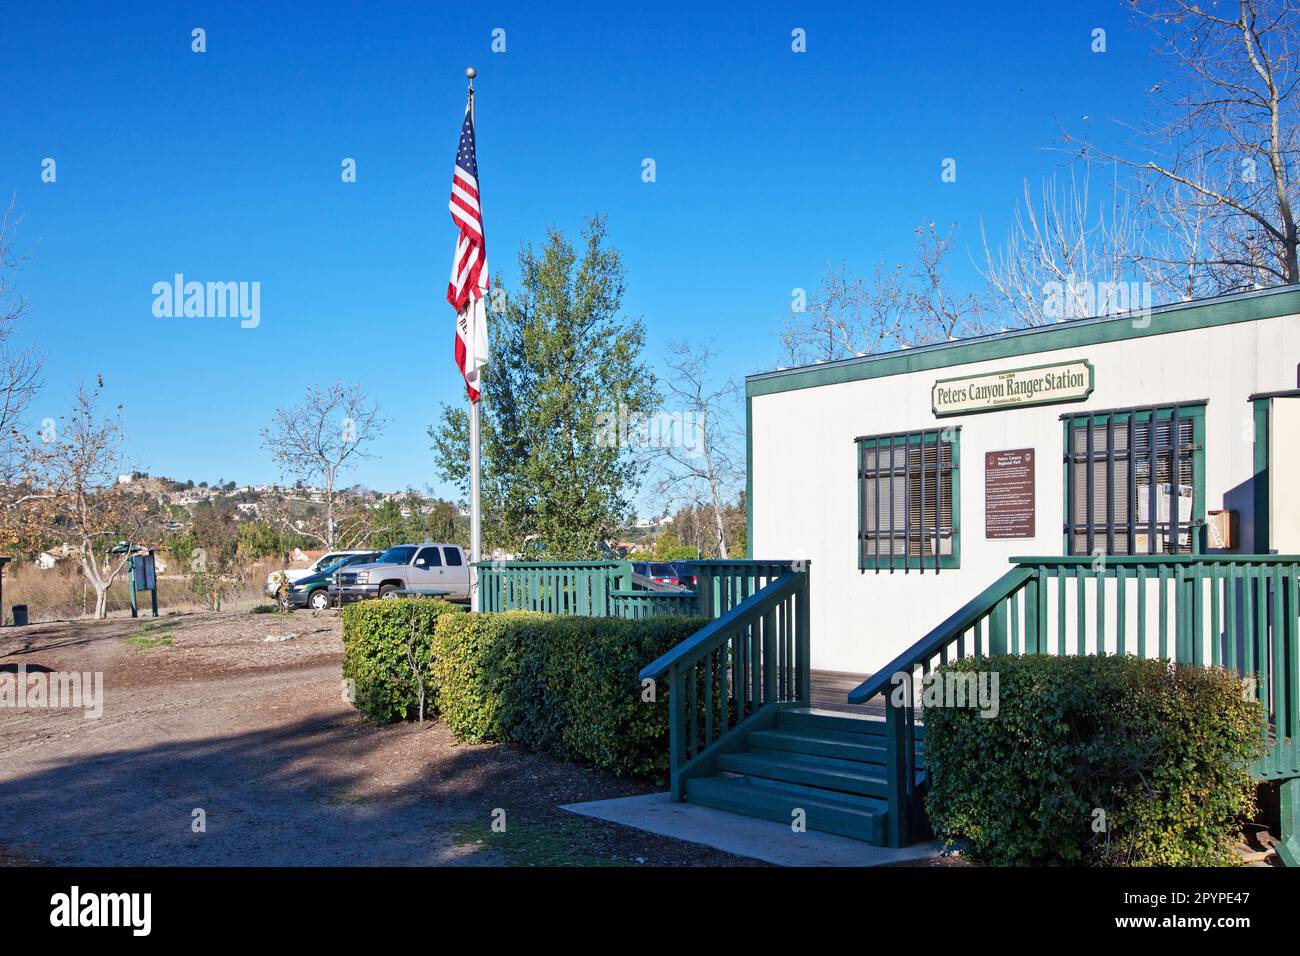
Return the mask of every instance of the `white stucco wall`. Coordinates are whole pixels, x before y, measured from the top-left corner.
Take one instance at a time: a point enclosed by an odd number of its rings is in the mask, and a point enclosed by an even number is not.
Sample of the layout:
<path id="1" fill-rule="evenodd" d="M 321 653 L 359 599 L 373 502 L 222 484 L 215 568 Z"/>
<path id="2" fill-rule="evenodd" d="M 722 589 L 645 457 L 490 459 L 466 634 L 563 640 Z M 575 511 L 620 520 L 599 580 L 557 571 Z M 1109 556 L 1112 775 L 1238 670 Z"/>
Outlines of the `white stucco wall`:
<path id="1" fill-rule="evenodd" d="M 803 558 L 812 561 L 812 656 L 814 668 L 869 673 L 879 668 L 1006 571 L 1012 555 L 1063 554 L 1062 413 L 1206 399 L 1206 509 L 1235 508 L 1240 514 L 1239 550 L 1250 551 L 1253 545 L 1251 487 L 1254 471 L 1251 393 L 1295 388 L 1300 352 L 1300 316 L 1292 315 L 1015 356 L 1003 359 L 754 396 L 751 401 L 753 556 L 760 558 Z M 944 426 L 960 425 L 961 568 L 939 572 L 861 572 L 857 569 L 856 436 Z M 931 410 L 931 388 L 936 379 L 967 373 L 993 372 L 1082 358 L 1094 363 L 1095 389 L 1089 400 L 936 419 Z M 1036 449 L 1036 538 L 992 541 L 985 538 L 984 452 L 1020 448 Z M 1300 436 L 1278 436 L 1274 439 L 1300 444 Z"/>
<path id="2" fill-rule="evenodd" d="M 1300 398 L 1276 398 L 1271 401 L 1270 429 L 1277 439 L 1270 443 L 1269 471 L 1272 484 L 1269 503 L 1270 547 L 1280 553 L 1300 553 L 1300 476 L 1300 431 Z"/>

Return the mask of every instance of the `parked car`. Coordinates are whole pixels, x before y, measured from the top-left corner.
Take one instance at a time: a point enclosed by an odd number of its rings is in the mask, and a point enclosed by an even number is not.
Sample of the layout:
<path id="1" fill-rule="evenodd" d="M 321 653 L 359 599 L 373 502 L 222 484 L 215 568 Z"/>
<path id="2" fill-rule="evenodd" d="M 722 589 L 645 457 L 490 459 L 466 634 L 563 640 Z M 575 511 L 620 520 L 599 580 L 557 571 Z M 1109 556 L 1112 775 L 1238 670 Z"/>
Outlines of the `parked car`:
<path id="1" fill-rule="evenodd" d="M 288 582 L 292 583 L 320 572 L 326 568 L 337 563 L 344 557 L 363 554 L 374 554 L 373 550 L 359 549 L 329 551 L 306 568 L 288 569 L 272 571 L 268 576 L 265 583 L 265 594 L 270 597 L 277 597 L 279 590 L 279 578 L 282 574 Z"/>
<path id="2" fill-rule="evenodd" d="M 687 583 L 682 581 L 677 568 L 673 562 L 633 562 L 632 569 L 634 573 L 649 578 L 657 583 L 663 584 L 680 585 Z"/>
<path id="3" fill-rule="evenodd" d="M 694 562 L 688 561 L 674 561 L 669 563 L 675 568 L 677 574 L 678 582 L 684 586 L 694 589 L 697 584 L 697 574 Z"/>
<path id="4" fill-rule="evenodd" d="M 382 553 L 376 550 L 348 555 L 318 572 L 299 579 L 290 584 L 284 595 L 284 602 L 289 608 L 308 607 L 314 610 L 323 610 L 329 607 L 332 602 L 330 587 L 333 582 L 335 573 L 345 567 L 371 562 Z"/>
<path id="5" fill-rule="evenodd" d="M 460 546 L 449 544 L 423 543 L 398 545 L 385 551 L 372 562 L 351 566 L 336 573 L 329 593 L 341 603 L 370 598 L 394 599 L 398 590 L 445 590 L 447 600 L 464 602 L 469 600 L 469 569 L 466 553 Z"/>

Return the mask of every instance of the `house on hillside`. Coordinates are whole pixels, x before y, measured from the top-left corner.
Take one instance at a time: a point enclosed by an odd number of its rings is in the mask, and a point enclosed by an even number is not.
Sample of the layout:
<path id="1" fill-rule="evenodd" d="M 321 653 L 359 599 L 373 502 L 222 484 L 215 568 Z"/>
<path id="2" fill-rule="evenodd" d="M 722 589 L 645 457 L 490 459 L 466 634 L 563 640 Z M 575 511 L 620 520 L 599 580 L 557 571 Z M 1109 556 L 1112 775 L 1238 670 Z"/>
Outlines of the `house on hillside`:
<path id="1" fill-rule="evenodd" d="M 75 556 L 78 551 L 66 542 L 48 550 L 40 552 L 34 560 L 35 567 L 40 570 L 49 570 L 57 567 L 59 563 Z"/>

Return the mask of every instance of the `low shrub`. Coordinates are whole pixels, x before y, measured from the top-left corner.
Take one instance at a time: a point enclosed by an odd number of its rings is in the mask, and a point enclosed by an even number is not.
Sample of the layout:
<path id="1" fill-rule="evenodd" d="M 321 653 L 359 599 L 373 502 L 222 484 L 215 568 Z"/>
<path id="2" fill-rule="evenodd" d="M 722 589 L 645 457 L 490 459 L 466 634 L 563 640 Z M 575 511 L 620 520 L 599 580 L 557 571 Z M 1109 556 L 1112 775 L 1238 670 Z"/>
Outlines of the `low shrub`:
<path id="1" fill-rule="evenodd" d="M 410 663 L 412 656 L 425 680 L 425 715 L 433 713 L 436 696 L 429 667 L 435 625 L 442 616 L 463 613 L 463 608 L 446 600 L 416 599 L 359 601 L 343 608 L 343 677 L 354 682 L 354 706 L 373 721 L 386 722 L 417 717 L 419 707 L 419 680 Z"/>
<path id="2" fill-rule="evenodd" d="M 1129 656 L 1026 657 L 969 658 L 943 666 L 938 673 L 979 671 L 998 674 L 997 716 L 983 717 L 975 708 L 939 707 L 925 709 L 926 755 L 931 782 L 925 805 L 935 833 L 946 841 L 967 840 L 977 857 L 994 865 L 1222 865 L 1232 862 L 1231 844 L 1242 823 L 1255 809 L 1249 764 L 1262 753 L 1263 711 L 1234 674 L 1222 669 L 1181 666 Z"/>
<path id="3" fill-rule="evenodd" d="M 662 617 L 645 620 L 549 616 L 530 611 L 445 616 L 439 620 L 434 639 L 433 669 L 441 718 L 459 738 L 467 741 L 502 740 L 566 758 L 579 758 L 611 771 L 663 780 L 668 770 L 668 730 L 667 695 L 662 686 L 654 702 L 643 702 L 639 669 L 699 630 L 707 622 L 696 618 Z"/>

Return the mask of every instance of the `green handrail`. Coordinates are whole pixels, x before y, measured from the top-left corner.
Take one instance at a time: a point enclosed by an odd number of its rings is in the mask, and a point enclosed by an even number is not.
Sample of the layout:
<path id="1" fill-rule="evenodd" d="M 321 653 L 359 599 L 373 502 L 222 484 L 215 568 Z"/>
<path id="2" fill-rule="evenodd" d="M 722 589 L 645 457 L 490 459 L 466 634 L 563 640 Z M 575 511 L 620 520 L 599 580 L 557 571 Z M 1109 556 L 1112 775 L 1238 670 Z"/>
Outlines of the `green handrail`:
<path id="1" fill-rule="evenodd" d="M 744 734 L 782 705 L 804 703 L 810 701 L 810 645 L 809 569 L 806 563 L 798 570 L 788 569 L 716 618 L 687 639 L 643 668 L 638 675 L 642 681 L 668 680 L 670 792 L 674 800 L 684 800 L 686 780 L 693 775 L 714 772 L 718 755 L 744 739 Z"/>
<path id="2" fill-rule="evenodd" d="M 1031 556 L 1011 558 L 1016 566 L 848 694 L 848 702 L 859 705 L 890 689 L 902 673 L 910 678 L 954 657 L 1003 653 L 1124 654 L 1163 658 L 1178 664 L 1227 667 L 1245 680 L 1265 711 L 1264 756 L 1251 767 L 1255 779 L 1290 781 L 1289 799 L 1300 817 L 1300 613 L 1300 555 L 1218 554 L 1211 555 Z M 916 716 L 910 682 L 901 702 L 894 698 L 886 708 L 891 843 L 903 843 L 924 831 L 914 739 Z M 1290 854 L 1300 854 L 1297 837 L 1290 837 Z"/>
<path id="3" fill-rule="evenodd" d="M 1000 604 L 1028 583 L 1034 576 L 1033 569 L 1013 568 L 973 599 L 849 693 L 847 702 L 861 705 L 888 688 L 896 673 L 913 670 L 939 654 L 960 635 L 974 626 L 982 619 L 992 615 Z"/>
<path id="4" fill-rule="evenodd" d="M 917 667 L 926 673 L 935 657 L 945 663 L 951 653 L 958 658 L 966 656 L 965 634 L 972 630 L 972 651 L 979 656 L 986 646 L 991 654 L 1006 651 L 1007 635 L 1016 618 L 1014 603 L 1021 591 L 1032 587 L 1036 579 L 1034 569 L 1013 568 L 850 693 L 847 700 L 853 704 L 865 703 L 894 685 L 900 674 L 905 676 L 901 703 L 887 694 L 885 738 L 887 782 L 886 800 L 888 807 L 886 834 L 890 846 L 900 847 L 929 835 L 922 802 L 923 781 L 919 779 L 920 766 L 916 745 L 916 714 L 911 681 Z"/>

